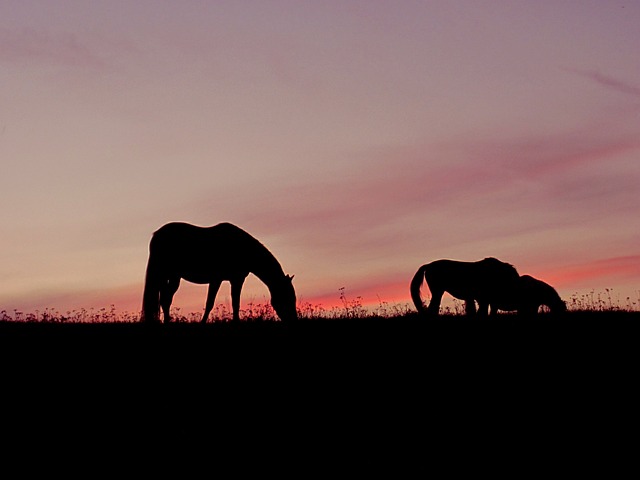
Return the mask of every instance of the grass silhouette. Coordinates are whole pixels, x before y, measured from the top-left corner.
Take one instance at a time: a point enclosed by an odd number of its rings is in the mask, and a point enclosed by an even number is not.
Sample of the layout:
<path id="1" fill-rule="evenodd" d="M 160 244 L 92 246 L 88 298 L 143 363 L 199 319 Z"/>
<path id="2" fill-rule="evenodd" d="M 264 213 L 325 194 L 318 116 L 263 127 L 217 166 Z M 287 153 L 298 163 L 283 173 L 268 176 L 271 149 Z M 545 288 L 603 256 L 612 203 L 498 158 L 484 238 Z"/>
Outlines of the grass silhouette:
<path id="1" fill-rule="evenodd" d="M 351 299 L 347 296 L 345 286 L 338 289 L 341 306 L 327 308 L 322 305 L 303 301 L 298 304 L 298 315 L 301 320 L 389 319 L 410 318 L 416 315 L 415 309 L 409 302 L 401 303 L 391 303 L 380 300 L 376 306 L 365 307 L 361 295 Z M 16 310 L 12 313 L 6 310 L 0 310 L 0 322 L 57 323 L 135 323 L 140 321 L 140 312 L 118 311 L 113 303 L 109 308 L 83 308 L 62 312 L 53 308 L 47 308 L 26 313 Z M 640 291 L 638 300 L 627 297 L 622 301 L 612 288 L 599 292 L 592 291 L 587 294 L 572 294 L 566 302 L 569 313 L 592 313 L 596 312 L 609 313 L 616 312 L 627 313 L 640 312 Z M 241 321 L 253 322 L 278 321 L 277 316 L 269 302 L 261 303 L 248 302 L 241 312 Z M 201 319 L 202 311 L 184 313 L 180 307 L 172 307 L 172 323 L 195 323 Z M 464 302 L 450 297 L 450 304 L 441 306 L 441 314 L 447 318 L 463 316 L 465 312 Z M 211 322 L 229 322 L 232 318 L 232 312 L 226 303 L 217 303 L 211 313 Z M 511 316 L 511 312 L 500 312 L 499 316 Z M 540 313 L 549 313 L 543 306 Z M 430 300 L 427 294 L 426 301 Z"/>

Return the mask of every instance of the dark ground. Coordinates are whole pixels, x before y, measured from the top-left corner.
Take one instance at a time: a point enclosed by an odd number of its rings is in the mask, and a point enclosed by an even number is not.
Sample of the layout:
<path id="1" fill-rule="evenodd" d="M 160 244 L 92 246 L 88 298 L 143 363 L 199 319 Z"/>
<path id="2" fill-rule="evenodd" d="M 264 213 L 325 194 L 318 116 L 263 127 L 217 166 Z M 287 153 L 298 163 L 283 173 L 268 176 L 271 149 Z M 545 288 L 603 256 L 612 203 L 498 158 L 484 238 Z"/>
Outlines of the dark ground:
<path id="1" fill-rule="evenodd" d="M 506 315 L 491 321 L 446 316 L 432 322 L 414 317 L 391 319 L 311 320 L 286 325 L 278 322 L 149 325 L 135 324 L 73 324 L 0 322 L 0 360 L 2 367 L 3 436 L 20 441 L 55 442 L 62 431 L 79 447 L 108 437 L 118 439 L 118 444 L 153 445 L 170 452 L 175 444 L 187 445 L 213 439 L 244 448 L 268 449 L 276 444 L 285 449 L 325 448 L 331 457 L 363 447 L 385 451 L 399 447 L 413 459 L 488 449 L 493 454 L 472 461 L 518 459 L 541 473 L 539 463 L 561 458 L 608 464 L 608 474 L 633 450 L 639 424 L 637 385 L 638 381 L 640 312 L 572 312 L 562 319 L 547 315 L 529 321 Z"/>

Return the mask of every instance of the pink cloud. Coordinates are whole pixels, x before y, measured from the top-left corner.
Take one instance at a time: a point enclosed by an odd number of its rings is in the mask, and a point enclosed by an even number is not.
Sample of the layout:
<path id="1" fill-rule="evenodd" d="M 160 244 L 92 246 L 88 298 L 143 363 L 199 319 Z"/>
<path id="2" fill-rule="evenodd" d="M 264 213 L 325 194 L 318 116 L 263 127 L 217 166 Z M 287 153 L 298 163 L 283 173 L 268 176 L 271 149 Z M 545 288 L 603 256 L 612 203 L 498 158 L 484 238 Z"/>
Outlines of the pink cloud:
<path id="1" fill-rule="evenodd" d="M 581 131 L 573 135 L 487 142 L 464 140 L 452 145 L 428 146 L 412 149 L 401 148 L 372 153 L 368 159 L 355 159 L 352 165 L 345 165 L 345 175 L 326 178 L 313 177 L 297 181 L 277 192 L 253 189 L 254 204 L 265 206 L 263 215 L 253 211 L 240 213 L 240 221 L 249 221 L 265 232 L 300 231 L 314 231 L 314 238 L 305 239 L 311 242 L 333 232 L 343 238 L 351 232 L 356 233 L 385 224 L 400 217 L 426 211 L 433 207 L 441 209 L 462 198 L 495 197 L 502 193 L 512 198 L 512 205 L 528 201 L 522 208 L 533 208 L 537 198 L 546 203 L 548 192 L 559 186 L 558 196 L 584 192 L 589 195 L 603 189 L 603 175 L 589 179 L 578 176 L 579 182 L 572 181 L 585 165 L 603 165 L 611 175 L 610 160 L 616 156 L 640 149 L 640 142 L 635 138 L 601 139 Z M 517 180 L 525 182 L 544 182 L 544 190 L 533 190 L 525 197 L 518 189 Z M 624 180 L 634 177 L 622 169 L 615 194 L 620 195 L 634 186 Z M 202 205 L 215 205 L 217 210 L 225 203 L 224 193 L 204 201 Z M 319 238 L 315 225 L 323 225 L 322 234 Z M 590 181 L 589 189 L 584 187 L 584 181 Z M 612 187 L 608 182 L 606 192 Z"/>
<path id="2" fill-rule="evenodd" d="M 568 266 L 554 271 L 550 271 L 546 276 L 549 282 L 561 288 L 569 286 L 576 287 L 590 285 L 594 282 L 601 284 L 607 281 L 634 280 L 640 280 L 640 255 L 631 255 L 629 256 L 615 257 L 607 258 L 587 263 Z"/>
<path id="3" fill-rule="evenodd" d="M 546 136 L 538 136 L 530 138 L 504 139 L 487 141 L 471 140 L 462 140 L 449 147 L 459 152 L 459 156 L 483 165 L 488 171 L 503 175 L 504 180 L 525 176 L 530 179 L 552 177 L 561 174 L 568 174 L 572 171 L 586 165 L 608 162 L 613 157 L 640 149 L 640 142 L 635 135 L 628 136 L 614 135 L 603 136 L 594 129 L 589 128 L 578 131 Z"/>

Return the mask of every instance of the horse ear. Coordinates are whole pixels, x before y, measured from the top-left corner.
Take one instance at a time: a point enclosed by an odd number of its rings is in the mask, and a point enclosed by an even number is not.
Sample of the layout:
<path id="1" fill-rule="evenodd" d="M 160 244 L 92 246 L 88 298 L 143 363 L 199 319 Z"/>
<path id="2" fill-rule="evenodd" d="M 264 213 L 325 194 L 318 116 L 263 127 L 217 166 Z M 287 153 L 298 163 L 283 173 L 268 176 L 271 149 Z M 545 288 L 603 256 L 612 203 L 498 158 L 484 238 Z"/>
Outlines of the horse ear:
<path id="1" fill-rule="evenodd" d="M 295 275 L 286 275 L 286 277 L 290 280 L 288 281 L 292 281 Z"/>

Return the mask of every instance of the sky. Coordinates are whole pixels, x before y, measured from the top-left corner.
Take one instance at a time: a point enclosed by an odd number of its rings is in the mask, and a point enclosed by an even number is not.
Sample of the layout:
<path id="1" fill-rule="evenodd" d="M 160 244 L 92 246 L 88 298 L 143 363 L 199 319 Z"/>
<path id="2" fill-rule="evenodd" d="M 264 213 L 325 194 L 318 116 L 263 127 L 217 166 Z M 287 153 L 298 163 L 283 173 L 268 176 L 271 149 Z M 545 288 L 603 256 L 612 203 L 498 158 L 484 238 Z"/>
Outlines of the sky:
<path id="1" fill-rule="evenodd" d="M 636 0 L 439 1 L 293 1 L 71 1 L 0 0 L 0 174 L 3 200 L 0 206 L 0 310 L 30 312 L 50 309 L 62 312 L 115 306 L 118 311 L 139 313 L 150 237 L 163 223 L 182 221 L 204 226 L 230 221 L 260 239 L 293 277 L 299 304 L 341 306 L 340 293 L 365 305 L 410 304 L 409 281 L 420 265 L 442 258 L 473 262 L 491 255 L 553 285 L 564 299 L 610 294 L 621 306 L 640 303 L 640 2 Z M 173 302 L 183 312 L 203 312 L 207 287 L 183 282 Z M 242 292 L 242 305 L 268 303 L 268 289 L 251 274 Z M 216 303 L 230 304 L 228 284 L 223 284 Z"/>

